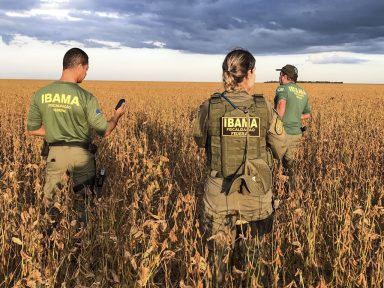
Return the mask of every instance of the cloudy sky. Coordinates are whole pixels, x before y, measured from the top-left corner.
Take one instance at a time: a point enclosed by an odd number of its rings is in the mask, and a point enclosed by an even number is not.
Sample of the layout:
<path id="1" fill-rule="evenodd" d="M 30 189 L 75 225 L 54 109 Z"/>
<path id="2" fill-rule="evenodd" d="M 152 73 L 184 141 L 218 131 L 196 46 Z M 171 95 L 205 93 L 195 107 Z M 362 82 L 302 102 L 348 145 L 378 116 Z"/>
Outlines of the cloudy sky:
<path id="1" fill-rule="evenodd" d="M 384 83 L 383 71 L 384 61 L 384 0 L 378 0 L 207 0 L 7 0 L 0 0 L 0 61 L 1 65 L 0 78 L 57 79 L 61 73 L 61 63 L 64 53 L 71 47 L 83 47 L 90 57 L 90 68 L 87 79 L 171 81 L 220 81 L 222 62 L 226 53 L 237 47 L 247 48 L 256 56 L 257 82 L 277 80 L 278 74 L 275 69 L 289 63 L 297 66 L 299 70 L 299 80 L 311 80 L 340 81 L 358 83 Z"/>

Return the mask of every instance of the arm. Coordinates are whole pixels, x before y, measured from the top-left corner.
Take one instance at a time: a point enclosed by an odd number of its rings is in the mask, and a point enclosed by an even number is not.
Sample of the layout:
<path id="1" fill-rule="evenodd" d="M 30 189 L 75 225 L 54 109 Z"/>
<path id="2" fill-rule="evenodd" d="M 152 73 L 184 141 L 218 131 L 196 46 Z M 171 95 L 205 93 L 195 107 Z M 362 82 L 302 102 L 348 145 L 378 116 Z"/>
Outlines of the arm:
<path id="1" fill-rule="evenodd" d="M 310 120 L 311 116 L 311 111 L 308 99 L 305 107 L 303 111 L 301 116 L 302 126 L 305 126 L 307 123 L 309 118 Z"/>
<path id="2" fill-rule="evenodd" d="M 45 128 L 42 122 L 42 116 L 37 102 L 36 101 L 35 96 L 33 96 L 31 100 L 30 108 L 28 113 L 27 120 L 27 132 L 29 135 L 36 136 L 45 136 L 46 133 Z"/>
<path id="3" fill-rule="evenodd" d="M 121 107 L 116 110 L 115 111 L 113 116 L 107 121 L 108 125 L 107 129 L 104 134 L 103 137 L 106 137 L 110 135 L 117 125 L 118 122 L 121 117 L 125 112 L 126 109 L 125 102 Z"/>
<path id="4" fill-rule="evenodd" d="M 309 114 L 302 114 L 301 117 L 301 121 L 302 131 L 304 132 L 306 129 L 307 123 L 308 125 L 308 120 L 310 119 L 311 115 Z"/>
<path id="5" fill-rule="evenodd" d="M 286 107 L 286 100 L 284 99 L 282 99 L 278 101 L 276 108 L 276 110 L 278 114 L 282 119 L 285 113 Z"/>
<path id="6" fill-rule="evenodd" d="M 43 125 L 39 128 L 39 129 L 31 131 L 30 129 L 28 132 L 29 134 L 33 136 L 45 136 L 46 132 L 45 134 L 45 129 Z"/>
<path id="7" fill-rule="evenodd" d="M 193 136 L 196 143 L 200 148 L 205 148 L 206 143 L 207 139 L 208 127 L 208 118 L 209 102 L 207 101 L 202 104 L 201 104 L 197 113 L 197 117 L 194 121 L 193 128 Z"/>
<path id="8" fill-rule="evenodd" d="M 269 128 L 267 131 L 266 139 L 268 147 L 271 149 L 274 158 L 278 160 L 281 160 L 286 152 L 287 148 L 287 143 L 286 134 L 284 128 L 283 123 L 279 115 L 273 109 L 272 112 L 272 118 L 269 124 Z"/>
<path id="9" fill-rule="evenodd" d="M 93 128 L 100 137 L 105 137 L 109 136 L 116 126 L 121 116 L 125 113 L 126 107 L 125 103 L 116 110 L 114 110 L 114 114 L 108 121 L 104 116 L 101 110 L 97 100 L 92 94 L 85 107 L 86 113 L 89 125 Z"/>

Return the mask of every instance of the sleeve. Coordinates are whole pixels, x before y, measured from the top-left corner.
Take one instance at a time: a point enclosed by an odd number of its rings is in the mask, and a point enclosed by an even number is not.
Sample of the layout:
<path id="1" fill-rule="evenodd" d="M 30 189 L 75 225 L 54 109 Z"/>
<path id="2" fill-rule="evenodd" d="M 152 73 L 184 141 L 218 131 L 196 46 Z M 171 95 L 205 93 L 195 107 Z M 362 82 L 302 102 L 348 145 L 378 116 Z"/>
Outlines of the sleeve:
<path id="1" fill-rule="evenodd" d="M 30 106 L 30 109 L 28 113 L 27 120 L 27 130 L 30 131 L 34 131 L 39 129 L 42 125 L 42 116 L 37 103 L 36 98 L 36 93 L 32 98 Z"/>
<path id="2" fill-rule="evenodd" d="M 267 144 L 270 148 L 272 152 L 274 158 L 279 160 L 283 157 L 287 150 L 287 137 L 284 128 L 282 119 L 280 117 L 274 109 L 272 109 L 270 105 L 267 105 L 269 112 L 267 113 L 271 114 L 271 119 L 268 131 L 267 132 Z"/>
<path id="3" fill-rule="evenodd" d="M 209 101 L 205 101 L 205 102 L 201 104 L 198 111 L 197 112 L 197 116 L 194 121 L 193 128 L 193 136 L 196 143 L 200 148 L 205 148 L 206 143 L 208 134 L 208 117 L 209 105 Z"/>
<path id="4" fill-rule="evenodd" d="M 288 94 L 284 86 L 280 85 L 276 90 L 276 95 L 275 97 L 276 101 L 276 105 L 279 100 L 287 100 Z"/>
<path id="5" fill-rule="evenodd" d="M 310 114 L 311 112 L 310 103 L 309 105 L 309 100 L 307 97 L 307 101 L 303 111 L 302 114 Z"/>
<path id="6" fill-rule="evenodd" d="M 108 123 L 101 110 L 99 104 L 97 100 L 97 98 L 92 95 L 91 96 L 85 108 L 87 118 L 90 126 L 95 129 L 96 133 L 100 136 L 104 135 L 108 127 Z"/>

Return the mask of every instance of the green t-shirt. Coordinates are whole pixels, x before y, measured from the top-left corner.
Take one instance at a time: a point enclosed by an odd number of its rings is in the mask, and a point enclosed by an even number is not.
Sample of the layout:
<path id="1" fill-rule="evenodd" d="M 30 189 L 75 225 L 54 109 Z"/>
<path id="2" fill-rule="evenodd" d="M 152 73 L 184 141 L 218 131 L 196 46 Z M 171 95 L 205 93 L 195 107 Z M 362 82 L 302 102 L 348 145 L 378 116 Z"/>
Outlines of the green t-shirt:
<path id="1" fill-rule="evenodd" d="M 38 130 L 43 124 L 46 132 L 45 138 L 48 143 L 63 141 L 69 142 L 74 141 L 90 142 L 90 128 L 94 128 L 98 135 L 103 136 L 107 129 L 108 125 L 107 121 L 102 113 L 97 100 L 92 94 L 85 90 L 75 83 L 60 81 L 56 81 L 37 91 L 32 98 L 27 123 L 27 129 L 30 131 Z"/>
<path id="2" fill-rule="evenodd" d="M 283 117 L 284 127 L 287 134 L 293 135 L 297 135 L 302 134 L 301 127 L 301 114 L 309 114 L 311 113 L 308 96 L 305 90 L 301 88 L 295 83 L 287 83 L 279 86 L 276 90 L 276 95 L 274 99 L 275 109 L 279 100 L 286 100 L 286 106 L 285 113 Z"/>

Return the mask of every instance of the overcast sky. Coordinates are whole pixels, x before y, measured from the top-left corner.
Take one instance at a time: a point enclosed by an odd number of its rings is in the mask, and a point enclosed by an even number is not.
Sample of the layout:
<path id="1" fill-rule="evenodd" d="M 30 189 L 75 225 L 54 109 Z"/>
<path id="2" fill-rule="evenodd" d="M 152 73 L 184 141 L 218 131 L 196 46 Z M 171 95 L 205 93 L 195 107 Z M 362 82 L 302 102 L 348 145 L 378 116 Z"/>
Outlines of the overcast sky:
<path id="1" fill-rule="evenodd" d="M 83 47 L 90 57 L 90 68 L 87 79 L 171 81 L 220 81 L 222 62 L 226 53 L 237 47 L 246 48 L 255 55 L 257 68 L 257 81 L 277 80 L 279 74 L 274 70 L 289 63 L 297 66 L 299 70 L 299 80 L 315 80 L 373 83 L 384 83 L 383 71 L 384 63 L 384 0 L 298 0 L 294 1 L 272 0 L 78 0 L 26 0 L 8 1 L 0 0 L 0 62 L 2 66 L 0 78 L 57 79 L 60 75 L 63 54 L 71 47 Z"/>

